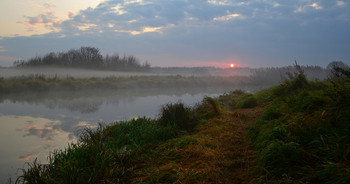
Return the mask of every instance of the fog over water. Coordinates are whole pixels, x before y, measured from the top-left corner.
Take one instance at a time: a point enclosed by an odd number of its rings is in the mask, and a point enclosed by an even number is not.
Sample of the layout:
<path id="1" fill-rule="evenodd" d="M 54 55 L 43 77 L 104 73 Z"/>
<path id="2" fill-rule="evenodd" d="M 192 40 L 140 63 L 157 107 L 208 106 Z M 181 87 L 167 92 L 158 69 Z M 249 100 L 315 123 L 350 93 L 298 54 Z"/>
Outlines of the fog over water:
<path id="1" fill-rule="evenodd" d="M 43 67 L 40 67 L 36 68 L 0 68 L 0 77 L 8 78 L 9 77 L 23 76 L 38 75 L 43 75 L 46 77 L 65 77 L 67 76 L 79 78 L 94 77 L 98 77 L 119 76 L 135 76 L 154 75 L 154 74 L 143 72 L 130 72 L 110 71 L 106 71 L 87 69 L 81 69 L 63 68 Z"/>
<path id="2" fill-rule="evenodd" d="M 171 75 L 194 76 L 204 76 L 208 75 L 223 76 L 247 76 L 252 75 L 252 71 L 248 68 L 233 68 L 235 69 L 227 68 L 226 69 L 220 68 L 207 67 L 187 68 L 165 68 L 155 67 L 151 68 L 148 72 L 143 71 L 137 72 L 126 72 L 120 71 L 102 70 L 84 69 L 72 68 L 50 67 L 25 67 L 21 68 L 11 67 L 9 68 L 0 68 L 0 76 L 5 78 L 21 76 L 43 75 L 46 77 L 66 77 L 68 76 L 78 78 L 98 77 L 121 76 L 158 76 Z"/>

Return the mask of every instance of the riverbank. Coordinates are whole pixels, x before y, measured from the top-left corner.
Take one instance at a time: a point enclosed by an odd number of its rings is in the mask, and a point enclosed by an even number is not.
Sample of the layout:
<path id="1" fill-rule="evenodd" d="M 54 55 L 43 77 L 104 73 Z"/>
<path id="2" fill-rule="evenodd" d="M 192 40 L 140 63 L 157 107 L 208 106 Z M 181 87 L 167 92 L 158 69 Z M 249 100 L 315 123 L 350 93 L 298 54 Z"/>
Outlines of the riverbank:
<path id="1" fill-rule="evenodd" d="M 189 77 L 177 75 L 175 76 L 136 76 L 118 77 L 114 76 L 106 77 L 77 78 L 71 77 L 66 77 L 62 78 L 56 77 L 47 77 L 43 75 L 34 75 L 32 76 L 22 76 L 7 78 L 0 78 L 0 95 L 7 94 L 12 94 L 26 92 L 33 92 L 37 93 L 55 91 L 72 91 L 70 92 L 89 90 L 121 90 L 142 88 L 153 89 L 166 89 L 189 88 L 221 87 L 236 86 L 257 86 L 252 84 L 249 77 L 238 76 L 230 77 L 208 76 L 197 77 L 193 76 Z"/>
<path id="2" fill-rule="evenodd" d="M 241 91 L 235 91 L 216 98 L 204 98 L 201 103 L 193 107 L 188 107 L 181 103 L 170 104 L 164 105 L 157 119 L 141 118 L 109 125 L 102 125 L 96 130 L 87 129 L 81 136 L 78 144 L 71 144 L 68 148 L 54 152 L 50 157 L 48 166 L 34 162 L 29 164 L 29 169 L 23 171 L 23 175 L 18 178 L 18 183 L 62 183 L 66 182 L 73 183 L 297 183 L 350 183 L 350 176 L 350 138 L 350 84 L 348 75 L 336 76 L 323 82 L 313 82 L 306 80 L 304 74 L 300 73 L 291 80 L 287 80 L 280 85 L 262 91 L 255 94 L 248 94 Z"/>

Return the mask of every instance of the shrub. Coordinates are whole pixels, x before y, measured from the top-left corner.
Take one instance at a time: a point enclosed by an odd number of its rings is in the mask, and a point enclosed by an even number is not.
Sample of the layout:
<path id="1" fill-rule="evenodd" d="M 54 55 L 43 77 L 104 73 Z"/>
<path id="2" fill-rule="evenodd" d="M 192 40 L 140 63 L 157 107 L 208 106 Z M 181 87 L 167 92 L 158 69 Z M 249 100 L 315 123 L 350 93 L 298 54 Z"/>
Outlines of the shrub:
<path id="1" fill-rule="evenodd" d="M 252 108 L 256 106 L 257 106 L 257 101 L 255 97 L 251 94 L 246 94 L 244 95 L 240 98 L 238 100 L 236 104 L 236 107 L 239 108 Z"/>
<path id="2" fill-rule="evenodd" d="M 174 125 L 178 128 L 183 130 L 187 130 L 189 131 L 193 129 L 197 124 L 196 118 L 194 116 L 194 112 L 191 108 L 186 106 L 181 102 L 176 102 L 178 103 L 170 104 L 172 103 L 168 104 L 162 106 L 158 121 L 160 125 L 165 126 Z"/>
<path id="3" fill-rule="evenodd" d="M 219 105 L 217 100 L 214 98 L 206 96 L 203 100 L 202 102 L 205 106 L 206 105 L 210 106 L 209 110 L 210 108 L 212 112 L 214 115 L 220 115 L 221 113 L 221 109 Z"/>

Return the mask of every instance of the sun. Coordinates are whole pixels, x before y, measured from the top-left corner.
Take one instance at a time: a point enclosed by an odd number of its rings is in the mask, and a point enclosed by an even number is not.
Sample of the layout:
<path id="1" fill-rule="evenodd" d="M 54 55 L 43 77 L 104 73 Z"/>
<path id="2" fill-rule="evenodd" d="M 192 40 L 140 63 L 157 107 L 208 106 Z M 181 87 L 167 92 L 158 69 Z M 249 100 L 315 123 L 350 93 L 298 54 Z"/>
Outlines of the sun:
<path id="1" fill-rule="evenodd" d="M 230 63 L 230 68 L 234 68 L 235 66 L 236 65 L 232 63 L 231 65 Z"/>

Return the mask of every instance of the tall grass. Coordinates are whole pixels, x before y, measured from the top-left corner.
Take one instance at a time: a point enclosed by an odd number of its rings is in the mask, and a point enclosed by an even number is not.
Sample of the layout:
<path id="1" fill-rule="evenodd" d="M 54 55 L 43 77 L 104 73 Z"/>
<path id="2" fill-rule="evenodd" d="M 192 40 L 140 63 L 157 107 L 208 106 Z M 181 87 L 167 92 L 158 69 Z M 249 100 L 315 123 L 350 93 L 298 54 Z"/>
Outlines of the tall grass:
<path id="1" fill-rule="evenodd" d="M 287 80 L 279 86 L 272 88 L 260 93 L 257 97 L 270 101 L 262 116 L 256 124 L 250 131 L 250 136 L 254 146 L 259 152 L 259 167 L 261 171 L 261 177 L 259 181 L 263 183 L 350 183 L 350 122 L 350 83 L 345 80 L 335 80 L 319 82 L 311 82 L 306 80 L 305 76 L 301 74 L 296 76 L 290 80 Z"/>
<path id="2" fill-rule="evenodd" d="M 159 117 L 159 124 L 163 126 L 174 126 L 179 128 L 179 129 L 191 131 L 197 124 L 198 122 L 196 115 L 195 117 L 195 111 L 189 107 L 185 106 L 182 102 L 176 102 L 178 103 L 170 104 L 166 104 L 162 106 L 161 111 Z"/>
<path id="3" fill-rule="evenodd" d="M 57 150 L 51 153 L 48 160 L 49 165 L 43 165 L 36 162 L 28 164 L 28 169 L 22 169 L 23 175 L 18 178 L 16 183 L 122 183 L 127 182 L 129 176 L 132 171 L 132 163 L 147 147 L 177 136 L 177 131 L 171 126 L 161 126 L 153 120 L 146 118 L 141 118 L 122 122 L 116 122 L 115 124 L 106 126 L 101 124 L 96 130 L 86 129 L 81 135 L 77 144 L 71 144 L 66 148 L 62 150 Z"/>

